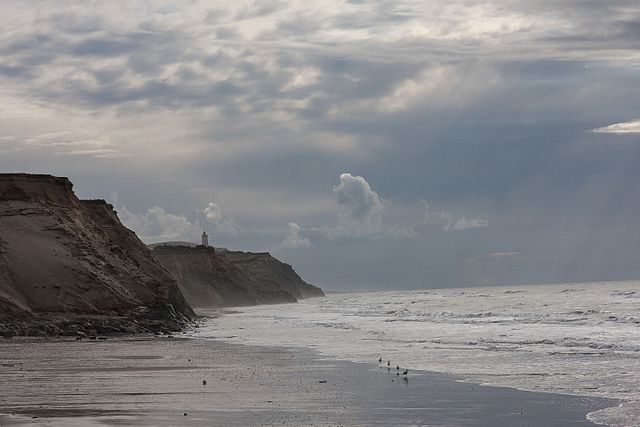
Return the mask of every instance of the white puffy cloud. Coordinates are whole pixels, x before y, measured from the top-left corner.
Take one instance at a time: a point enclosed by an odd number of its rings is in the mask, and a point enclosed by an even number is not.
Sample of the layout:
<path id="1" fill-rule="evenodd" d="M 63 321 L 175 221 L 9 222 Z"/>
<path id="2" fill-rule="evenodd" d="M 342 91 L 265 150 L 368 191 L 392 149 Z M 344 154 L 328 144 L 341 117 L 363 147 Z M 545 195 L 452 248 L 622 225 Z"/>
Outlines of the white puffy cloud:
<path id="1" fill-rule="evenodd" d="M 382 198 L 372 189 L 367 181 L 361 176 L 355 176 L 350 173 L 344 173 L 339 176 L 340 184 L 333 187 L 333 196 L 337 208 L 338 222 L 336 226 L 324 230 L 329 238 L 344 237 L 356 238 L 361 237 L 368 237 L 376 239 L 405 239 L 417 237 L 417 233 L 412 226 L 398 223 L 386 224 L 383 217 L 387 207 L 391 207 L 391 202 Z"/>
<path id="2" fill-rule="evenodd" d="M 607 134 L 626 135 L 640 135 L 640 119 L 627 122 L 621 122 L 598 128 L 592 130 L 592 132 L 597 133 Z"/>
<path id="3" fill-rule="evenodd" d="M 357 237 L 370 235 L 378 233 L 382 231 L 382 218 L 384 210 L 384 202 L 375 191 L 373 191 L 367 181 L 362 176 L 354 176 L 349 173 L 344 173 L 340 175 L 340 184 L 333 187 L 333 194 L 338 210 L 338 233 L 345 235 Z"/>
<path id="4" fill-rule="evenodd" d="M 283 248 L 306 248 L 311 247 L 311 243 L 309 239 L 301 236 L 301 229 L 299 225 L 291 221 L 288 225 L 289 228 L 287 236 L 281 241 L 280 246 Z"/>
<path id="5" fill-rule="evenodd" d="M 210 226 L 211 232 L 236 235 L 238 231 L 239 227 L 234 218 L 231 210 L 221 208 L 218 204 L 210 201 L 209 203 L 202 212 L 204 215 L 206 223 Z"/>
<path id="6" fill-rule="evenodd" d="M 198 236 L 201 231 L 201 227 L 196 223 L 192 223 L 185 215 L 178 215 L 166 212 L 164 208 L 157 206 L 148 209 L 145 214 L 140 214 L 132 212 L 124 205 L 118 202 L 118 198 L 116 193 L 112 193 L 112 202 L 122 223 L 127 227 L 136 232 L 140 239 L 147 243 L 151 243 L 169 240 L 178 240 L 197 241 Z"/>
<path id="7" fill-rule="evenodd" d="M 203 217 L 191 219 L 184 215 L 167 212 L 163 207 L 157 205 L 150 208 L 144 213 L 136 213 L 131 211 L 123 204 L 119 202 L 117 193 L 113 192 L 111 196 L 111 201 L 118 213 L 119 218 L 124 225 L 134 231 L 144 242 L 151 243 L 170 240 L 181 240 L 198 242 L 202 231 L 206 230 L 213 234 L 223 234 L 236 235 L 239 228 L 232 215 L 231 211 L 222 208 L 214 202 L 210 202 L 203 210 L 197 213 Z"/>

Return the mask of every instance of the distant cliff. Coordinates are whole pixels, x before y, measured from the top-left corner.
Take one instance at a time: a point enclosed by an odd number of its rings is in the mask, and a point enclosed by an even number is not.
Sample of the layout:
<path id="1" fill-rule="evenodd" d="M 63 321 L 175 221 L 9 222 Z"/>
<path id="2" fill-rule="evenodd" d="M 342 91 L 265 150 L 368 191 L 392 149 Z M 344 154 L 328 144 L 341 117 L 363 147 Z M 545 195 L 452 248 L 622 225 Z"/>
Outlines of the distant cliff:
<path id="1" fill-rule="evenodd" d="M 255 281 L 267 287 L 272 287 L 281 289 L 291 294 L 297 299 L 324 296 L 323 292 L 320 288 L 305 282 L 294 270 L 291 265 L 282 262 L 275 258 L 267 252 L 262 253 L 258 253 L 230 251 L 223 251 L 222 254 L 231 264 L 249 276 Z"/>
<path id="2" fill-rule="evenodd" d="M 257 254 L 223 251 L 217 253 L 212 247 L 196 246 L 177 242 L 153 245 L 153 254 L 175 277 L 188 303 L 195 307 L 225 307 L 249 305 L 294 302 L 298 299 L 324 295 L 320 289 L 305 282 L 295 273 L 291 267 L 278 261 L 268 254 Z M 258 260 L 255 266 L 245 258 Z"/>
<path id="3" fill-rule="evenodd" d="M 13 322 L 24 319 L 48 321 L 55 320 L 67 325 L 73 316 L 108 316 L 92 323 L 91 319 L 82 324 L 96 330 L 110 323 L 109 318 L 119 317 L 123 320 L 110 328 L 115 331 L 126 326 L 125 330 L 176 329 L 179 322 L 194 315 L 191 308 L 187 305 L 175 281 L 157 261 L 136 235 L 121 224 L 112 206 L 101 200 L 80 201 L 73 192 L 71 182 L 66 178 L 43 175 L 19 174 L 0 174 L 0 322 Z"/>

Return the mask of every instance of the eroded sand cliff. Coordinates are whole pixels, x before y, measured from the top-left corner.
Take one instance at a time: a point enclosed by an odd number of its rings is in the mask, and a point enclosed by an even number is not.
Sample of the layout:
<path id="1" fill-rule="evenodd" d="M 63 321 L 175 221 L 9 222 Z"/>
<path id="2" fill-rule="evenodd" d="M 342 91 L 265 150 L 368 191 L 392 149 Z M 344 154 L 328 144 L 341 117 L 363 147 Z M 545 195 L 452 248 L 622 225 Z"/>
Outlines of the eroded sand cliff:
<path id="1" fill-rule="evenodd" d="M 288 265 L 284 264 L 267 254 L 221 251 L 217 253 L 213 247 L 193 246 L 177 243 L 153 245 L 152 253 L 175 277 L 188 303 L 195 307 L 226 307 L 248 305 L 296 302 L 298 299 L 324 295 L 320 289 L 305 282 Z"/>
<path id="2" fill-rule="evenodd" d="M 122 225 L 111 205 L 102 200 L 79 200 L 73 192 L 69 179 L 47 175 L 15 174 L 0 174 L 0 317 L 5 333 L 12 328 L 19 328 L 20 320 L 32 320 L 23 324 L 24 328 L 33 328 L 33 321 L 40 320 L 47 333 L 56 333 L 56 328 L 69 326 L 76 319 L 83 318 L 80 328 L 90 328 L 98 330 L 106 324 L 112 324 L 111 329 L 130 331 L 157 329 L 177 329 L 180 323 L 194 314 L 187 305 L 174 279 L 160 265 L 134 233 Z M 34 331 L 15 331 L 25 333 Z"/>
<path id="3" fill-rule="evenodd" d="M 266 287 L 281 289 L 287 292 L 297 299 L 325 296 L 323 291 L 318 287 L 305 282 L 294 270 L 291 265 L 282 262 L 266 252 L 258 253 L 234 251 L 223 251 L 222 254 L 231 264 L 249 276 L 255 281 Z"/>

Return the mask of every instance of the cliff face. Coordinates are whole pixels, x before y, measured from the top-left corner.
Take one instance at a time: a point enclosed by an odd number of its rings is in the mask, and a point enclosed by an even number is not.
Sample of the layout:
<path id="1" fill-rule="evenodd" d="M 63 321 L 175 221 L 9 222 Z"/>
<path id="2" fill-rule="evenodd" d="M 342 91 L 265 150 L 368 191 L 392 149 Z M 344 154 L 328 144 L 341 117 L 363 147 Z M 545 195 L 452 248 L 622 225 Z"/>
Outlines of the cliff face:
<path id="1" fill-rule="evenodd" d="M 323 292 L 320 288 L 305 282 L 293 269 L 290 265 L 282 262 L 272 256 L 268 253 L 257 253 L 226 251 L 222 254 L 231 264 L 249 276 L 255 281 L 266 287 L 271 288 L 281 289 L 292 295 L 297 299 L 324 296 Z"/>
<path id="2" fill-rule="evenodd" d="M 63 315 L 126 315 L 137 313 L 143 318 L 168 319 L 179 320 L 193 315 L 172 277 L 162 268 L 135 234 L 121 224 L 112 206 L 101 200 L 80 201 L 74 194 L 70 180 L 48 175 L 0 174 L 0 320 L 5 321 L 21 318 L 51 318 Z"/>
<path id="3" fill-rule="evenodd" d="M 264 285 L 237 268 L 223 256 L 218 255 L 212 247 L 163 244 L 154 246 L 152 254 L 176 279 L 188 303 L 194 307 L 225 307 L 280 303 L 296 302 L 296 298 L 288 292 L 276 286 Z"/>

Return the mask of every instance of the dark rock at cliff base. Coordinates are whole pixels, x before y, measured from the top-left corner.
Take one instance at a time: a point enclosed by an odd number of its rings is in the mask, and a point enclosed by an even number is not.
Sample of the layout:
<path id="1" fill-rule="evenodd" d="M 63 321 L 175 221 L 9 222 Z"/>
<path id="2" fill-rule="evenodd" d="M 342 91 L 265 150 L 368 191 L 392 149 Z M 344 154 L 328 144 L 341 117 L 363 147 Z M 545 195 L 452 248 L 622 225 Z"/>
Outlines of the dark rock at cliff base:
<path id="1" fill-rule="evenodd" d="M 57 324 L 67 318 L 98 316 L 117 318 L 124 328 L 127 323 L 152 321 L 184 322 L 193 316 L 193 312 L 184 299 L 174 279 L 157 261 L 136 235 L 121 224 L 112 206 L 103 200 L 79 200 L 73 192 L 71 182 L 66 178 L 43 175 L 19 174 L 0 174 L 0 321 L 7 330 L 12 323 L 31 320 L 44 328 L 49 320 Z"/>
<path id="2" fill-rule="evenodd" d="M 171 242 L 152 245 L 154 255 L 164 267 L 171 272 L 176 279 L 188 303 L 195 307 L 227 307 L 249 305 L 296 302 L 298 299 L 324 295 L 320 289 L 305 282 L 287 265 L 280 262 L 269 255 L 222 251 L 218 251 L 213 248 L 178 242 Z M 251 262 L 237 262 L 241 259 L 240 254 L 250 258 L 257 257 L 260 268 L 253 268 Z M 268 264 L 262 261 L 266 259 Z"/>

